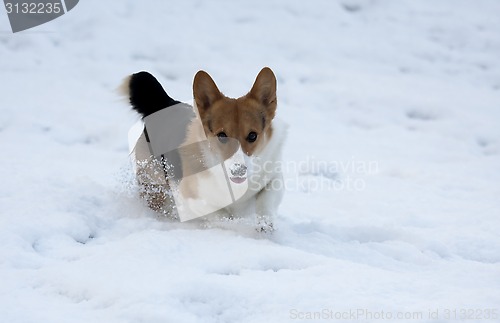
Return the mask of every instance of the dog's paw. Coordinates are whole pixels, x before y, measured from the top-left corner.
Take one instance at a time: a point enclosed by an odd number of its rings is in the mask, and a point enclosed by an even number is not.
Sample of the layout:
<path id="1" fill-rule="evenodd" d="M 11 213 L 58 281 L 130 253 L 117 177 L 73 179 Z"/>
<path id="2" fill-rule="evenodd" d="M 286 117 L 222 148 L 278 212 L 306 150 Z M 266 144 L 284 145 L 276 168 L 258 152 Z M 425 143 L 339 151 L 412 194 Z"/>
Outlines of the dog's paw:
<path id="1" fill-rule="evenodd" d="M 255 229 L 257 232 L 265 234 L 272 234 L 275 230 L 274 225 L 272 221 L 269 217 L 258 217 L 258 218 Z"/>

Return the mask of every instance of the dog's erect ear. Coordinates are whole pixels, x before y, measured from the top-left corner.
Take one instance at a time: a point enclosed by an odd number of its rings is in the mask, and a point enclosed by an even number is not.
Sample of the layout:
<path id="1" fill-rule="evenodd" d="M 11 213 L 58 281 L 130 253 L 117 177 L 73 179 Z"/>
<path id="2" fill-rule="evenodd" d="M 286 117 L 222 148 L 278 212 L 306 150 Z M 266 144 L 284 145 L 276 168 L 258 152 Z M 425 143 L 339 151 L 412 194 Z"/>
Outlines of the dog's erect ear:
<path id="1" fill-rule="evenodd" d="M 194 78 L 193 85 L 193 93 L 194 99 L 198 108 L 201 113 L 209 109 L 212 104 L 223 97 L 223 94 L 218 90 L 217 86 L 209 74 L 204 71 L 198 71 Z"/>
<path id="2" fill-rule="evenodd" d="M 131 105 L 143 118 L 160 110 L 167 107 L 180 103 L 180 102 L 173 99 L 165 92 L 161 85 L 154 76 L 147 72 L 143 71 L 128 77 L 123 85 L 123 90 L 128 97 Z"/>
<path id="3" fill-rule="evenodd" d="M 276 83 L 276 78 L 274 74 L 270 68 L 264 67 L 259 73 L 248 95 L 258 101 L 263 105 L 275 109 L 276 107 L 276 90 L 277 86 Z"/>

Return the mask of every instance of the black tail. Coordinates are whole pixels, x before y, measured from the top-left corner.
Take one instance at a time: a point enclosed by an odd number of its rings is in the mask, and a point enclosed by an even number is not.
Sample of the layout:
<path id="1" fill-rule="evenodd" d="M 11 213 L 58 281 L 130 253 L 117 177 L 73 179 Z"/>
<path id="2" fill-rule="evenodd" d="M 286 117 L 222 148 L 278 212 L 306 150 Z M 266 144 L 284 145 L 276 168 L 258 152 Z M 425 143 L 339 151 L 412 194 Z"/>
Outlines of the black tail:
<path id="1" fill-rule="evenodd" d="M 160 110 L 167 107 L 180 103 L 180 102 L 173 99 L 168 95 L 154 76 L 147 72 L 144 71 L 131 75 L 128 86 L 127 85 L 129 99 L 132 106 L 143 118 Z"/>

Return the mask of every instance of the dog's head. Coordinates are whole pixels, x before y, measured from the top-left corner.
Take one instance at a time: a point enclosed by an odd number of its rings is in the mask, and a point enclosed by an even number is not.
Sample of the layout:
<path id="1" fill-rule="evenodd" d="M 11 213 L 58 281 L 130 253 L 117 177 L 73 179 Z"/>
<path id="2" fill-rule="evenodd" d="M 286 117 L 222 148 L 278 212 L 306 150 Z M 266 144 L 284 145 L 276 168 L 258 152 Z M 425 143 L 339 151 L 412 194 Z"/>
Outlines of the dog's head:
<path id="1" fill-rule="evenodd" d="M 244 153 L 251 156 L 259 152 L 265 145 L 272 134 L 271 122 L 275 115 L 277 105 L 276 90 L 276 77 L 270 68 L 265 67 L 259 73 L 250 91 L 245 95 L 237 99 L 227 97 L 221 93 L 210 75 L 204 71 L 199 71 L 195 76 L 193 84 L 194 99 L 206 134 L 208 138 L 215 137 L 223 144 L 230 137 L 238 140 Z"/>

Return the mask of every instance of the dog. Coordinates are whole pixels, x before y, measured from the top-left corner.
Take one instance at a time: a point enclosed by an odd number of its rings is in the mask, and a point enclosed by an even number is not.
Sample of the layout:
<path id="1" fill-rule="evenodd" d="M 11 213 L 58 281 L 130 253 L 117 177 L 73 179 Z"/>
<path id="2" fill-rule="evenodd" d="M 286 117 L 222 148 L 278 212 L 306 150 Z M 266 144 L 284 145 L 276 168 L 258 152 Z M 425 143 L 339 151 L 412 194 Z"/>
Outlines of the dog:
<path id="1" fill-rule="evenodd" d="M 145 119 L 155 117 L 155 113 L 161 110 L 181 107 L 194 112 L 199 124 L 195 122 L 188 123 L 182 147 L 194 146 L 189 144 L 205 141 L 217 142 L 228 151 L 230 140 L 237 143 L 243 157 L 242 161 L 234 164 L 237 168 L 231 168 L 229 174 L 233 185 L 249 179 L 245 190 L 236 201 L 220 209 L 215 208 L 211 215 L 231 219 L 236 217 L 255 216 L 258 231 L 270 232 L 274 230 L 273 220 L 283 196 L 284 190 L 281 156 L 288 125 L 275 117 L 277 108 L 277 84 L 275 75 L 270 68 L 266 67 L 259 72 L 251 89 L 247 94 L 238 98 L 229 98 L 221 92 L 209 74 L 201 70 L 195 75 L 193 83 L 193 107 L 172 99 L 163 89 L 159 82 L 148 72 L 140 72 L 130 76 L 124 81 L 123 89 L 133 109 Z M 137 179 L 141 190 L 141 195 L 152 209 L 168 215 L 174 214 L 171 183 L 163 177 L 161 166 L 150 163 L 151 158 L 150 143 L 144 130 L 140 135 L 132 152 Z M 178 184 L 177 188 L 189 201 L 197 201 L 205 207 L 211 204 L 219 206 L 221 197 L 218 182 L 201 177 L 192 176 L 183 178 Z M 192 153 L 187 148 L 167 158 L 179 161 L 182 166 L 182 174 L 192 173 L 192 163 L 188 161 Z M 204 152 L 199 155 L 208 158 L 209 154 Z"/>

